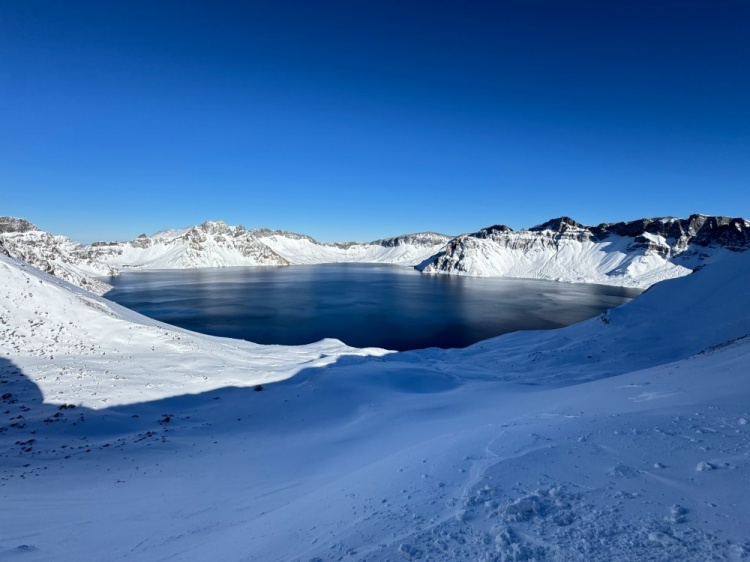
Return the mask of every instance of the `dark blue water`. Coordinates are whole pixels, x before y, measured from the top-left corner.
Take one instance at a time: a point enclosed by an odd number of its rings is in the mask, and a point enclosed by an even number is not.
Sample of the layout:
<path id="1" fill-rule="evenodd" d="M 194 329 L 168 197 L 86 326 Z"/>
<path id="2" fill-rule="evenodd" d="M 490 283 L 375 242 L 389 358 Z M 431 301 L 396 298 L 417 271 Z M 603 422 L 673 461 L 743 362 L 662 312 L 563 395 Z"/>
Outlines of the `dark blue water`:
<path id="1" fill-rule="evenodd" d="M 430 347 L 463 347 L 484 339 L 517 330 L 554 328 L 578 322 L 621 304 L 639 294 L 638 290 L 599 285 L 569 284 L 536 280 L 471 278 L 440 275 L 423 275 L 413 269 L 387 265 L 347 264 L 328 264 L 274 268 L 239 268 L 138 272 L 129 272 L 108 280 L 115 287 L 106 297 L 152 318 L 202 333 L 238 338 L 266 344 L 306 344 L 325 338 L 336 338 L 356 347 L 374 346 L 402 350 Z"/>

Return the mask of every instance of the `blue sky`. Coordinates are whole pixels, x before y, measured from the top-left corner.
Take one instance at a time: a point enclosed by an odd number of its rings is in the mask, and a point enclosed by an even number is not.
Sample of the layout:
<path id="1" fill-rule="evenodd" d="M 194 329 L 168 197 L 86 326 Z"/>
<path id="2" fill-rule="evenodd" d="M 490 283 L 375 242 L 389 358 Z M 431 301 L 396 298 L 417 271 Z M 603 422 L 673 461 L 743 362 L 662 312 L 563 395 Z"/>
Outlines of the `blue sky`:
<path id="1" fill-rule="evenodd" d="M 366 240 L 425 229 L 457 234 L 497 223 L 524 228 L 564 214 L 590 225 L 656 215 L 686 216 L 694 212 L 750 217 L 750 4 L 743 1 L 674 2 L 538 0 L 464 2 L 374 0 L 239 2 L 108 2 L 5 0 L 0 3 L 0 214 L 26 217 L 45 229 L 84 241 L 119 239 L 216 218 L 250 227 L 284 228 L 328 240 Z"/>

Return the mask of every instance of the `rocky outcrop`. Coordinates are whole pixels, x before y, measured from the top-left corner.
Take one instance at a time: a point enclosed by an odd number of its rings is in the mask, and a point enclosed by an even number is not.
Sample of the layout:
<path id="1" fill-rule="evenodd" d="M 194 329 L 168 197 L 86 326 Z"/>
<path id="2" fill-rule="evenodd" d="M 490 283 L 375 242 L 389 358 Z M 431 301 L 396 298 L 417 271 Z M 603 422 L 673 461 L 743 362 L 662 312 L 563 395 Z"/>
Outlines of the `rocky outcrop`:
<path id="1" fill-rule="evenodd" d="M 559 233 L 564 233 L 572 231 L 580 231 L 588 228 L 568 217 L 563 216 L 563 217 L 552 219 L 542 224 L 530 228 L 529 230 L 533 232 L 540 232 L 549 231 Z"/>
<path id="2" fill-rule="evenodd" d="M 212 267 L 247 266 L 269 265 L 276 266 L 290 265 L 287 260 L 275 252 L 260 239 L 257 231 L 248 231 L 242 226 L 230 226 L 221 221 L 209 221 L 184 229 L 160 231 L 151 237 L 142 234 L 132 241 L 109 243 L 94 243 L 87 249 L 89 258 L 105 263 L 118 270 L 138 268 L 188 269 Z"/>
<path id="3" fill-rule="evenodd" d="M 13 217 L 0 217 L 0 234 L 8 233 L 17 234 L 36 231 L 40 230 L 35 225 L 25 219 Z"/>
<path id="4" fill-rule="evenodd" d="M 493 226 L 485 228 L 473 234 L 477 238 L 491 238 L 497 235 L 512 232 L 511 228 L 505 225 L 493 225 Z"/>
<path id="5" fill-rule="evenodd" d="M 396 247 L 405 245 L 422 246 L 430 246 L 446 244 L 453 237 L 433 232 L 418 233 L 398 236 L 398 237 L 375 240 L 369 245 L 377 245 L 385 247 Z"/>
<path id="6" fill-rule="evenodd" d="M 27 263 L 45 272 L 56 276 L 78 286 L 99 294 L 107 292 L 112 287 L 97 277 L 110 275 L 114 273 L 111 268 L 89 257 L 86 248 L 64 236 L 55 236 L 40 230 L 27 220 L 13 217 L 0 217 L 0 253 L 7 256 Z"/>
<path id="7" fill-rule="evenodd" d="M 714 245 L 720 246 L 731 250 L 745 250 L 750 244 L 750 223 L 744 219 L 694 214 L 686 219 L 668 218 L 642 219 L 635 221 L 609 224 L 605 223 L 595 227 L 586 227 L 599 239 L 605 239 L 612 234 L 634 238 L 648 234 L 659 236 L 667 240 L 672 240 L 671 245 L 679 249 L 685 248 L 691 244 L 703 247 Z"/>
<path id="8" fill-rule="evenodd" d="M 253 229 L 248 232 L 254 237 L 259 239 L 268 238 L 275 236 L 280 236 L 292 240 L 305 240 L 312 243 L 319 243 L 313 238 L 306 235 L 283 230 L 275 230 L 263 228 L 264 229 Z"/>

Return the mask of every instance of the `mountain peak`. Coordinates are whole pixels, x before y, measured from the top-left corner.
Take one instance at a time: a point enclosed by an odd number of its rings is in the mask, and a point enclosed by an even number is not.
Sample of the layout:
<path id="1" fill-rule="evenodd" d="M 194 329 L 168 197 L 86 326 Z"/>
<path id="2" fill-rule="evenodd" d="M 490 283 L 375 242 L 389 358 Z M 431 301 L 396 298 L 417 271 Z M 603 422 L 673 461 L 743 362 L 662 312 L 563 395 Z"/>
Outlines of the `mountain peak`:
<path id="1" fill-rule="evenodd" d="M 448 242 L 452 237 L 444 234 L 428 231 L 402 235 L 394 237 L 375 240 L 369 243 L 372 245 L 377 245 L 385 247 L 395 247 L 403 245 L 415 244 L 420 245 L 440 245 Z"/>
<path id="2" fill-rule="evenodd" d="M 25 219 L 6 216 L 4 217 L 0 217 L 0 232 L 7 233 L 21 233 L 26 232 L 39 231 L 38 227 Z"/>
<path id="3" fill-rule="evenodd" d="M 530 228 L 529 231 L 541 231 L 548 230 L 559 233 L 564 232 L 572 228 L 577 229 L 582 229 L 587 227 L 567 216 L 563 216 L 561 217 L 552 219 L 542 224 Z"/>
<path id="4" fill-rule="evenodd" d="M 503 224 L 497 224 L 487 227 L 483 228 L 479 231 L 471 236 L 479 238 L 486 238 L 496 233 L 506 233 L 513 232 L 513 229 Z"/>
<path id="5" fill-rule="evenodd" d="M 217 220 L 215 221 L 209 220 L 197 225 L 197 228 L 200 228 L 204 230 L 222 230 L 230 227 L 222 220 Z"/>

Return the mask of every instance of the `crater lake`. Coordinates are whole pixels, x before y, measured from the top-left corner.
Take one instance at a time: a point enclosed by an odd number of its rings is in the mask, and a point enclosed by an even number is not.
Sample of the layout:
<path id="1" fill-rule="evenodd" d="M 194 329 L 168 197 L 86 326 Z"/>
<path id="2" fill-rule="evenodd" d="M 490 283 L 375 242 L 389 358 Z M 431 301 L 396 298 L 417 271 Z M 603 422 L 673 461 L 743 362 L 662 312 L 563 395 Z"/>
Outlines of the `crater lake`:
<path id="1" fill-rule="evenodd" d="M 513 331 L 556 328 L 581 321 L 624 303 L 641 293 L 639 289 L 590 284 L 571 284 L 552 281 L 509 278 L 483 278 L 422 274 L 409 267 L 373 264 L 325 264 L 282 267 L 251 267 L 127 272 L 107 280 L 114 288 L 105 297 L 156 320 L 205 334 L 244 339 L 258 343 L 295 345 L 311 343 L 326 338 L 336 338 L 354 347 L 380 347 L 400 351 L 431 347 L 464 347 L 482 340 Z"/>

